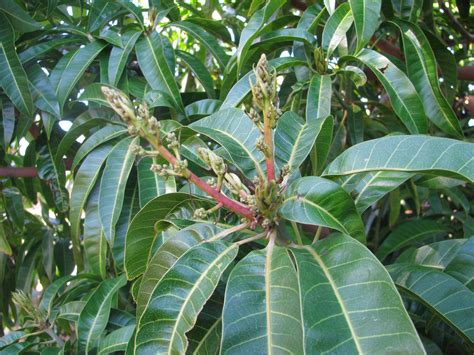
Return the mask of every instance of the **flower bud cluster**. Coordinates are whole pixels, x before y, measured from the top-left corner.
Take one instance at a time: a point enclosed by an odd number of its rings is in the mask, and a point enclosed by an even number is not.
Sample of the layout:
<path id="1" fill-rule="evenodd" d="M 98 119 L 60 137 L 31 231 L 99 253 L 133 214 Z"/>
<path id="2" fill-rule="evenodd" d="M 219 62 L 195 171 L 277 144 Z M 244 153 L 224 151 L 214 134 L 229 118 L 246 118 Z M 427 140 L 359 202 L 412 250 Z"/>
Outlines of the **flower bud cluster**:
<path id="1" fill-rule="evenodd" d="M 209 165 L 214 172 L 217 176 L 222 176 L 226 173 L 227 169 L 227 165 L 225 164 L 224 159 L 216 154 L 212 151 L 206 148 L 198 148 L 197 152 L 200 159 L 204 161 L 207 165 Z"/>
<path id="2" fill-rule="evenodd" d="M 324 52 L 321 48 L 315 48 L 313 54 L 314 52 L 314 61 L 316 69 L 317 72 L 322 75 L 326 73 L 327 69 L 327 64 Z"/>
<path id="3" fill-rule="evenodd" d="M 110 88 L 106 86 L 102 86 L 101 90 L 104 95 L 112 108 L 126 123 L 133 123 L 136 119 L 136 118 L 133 106 L 129 99 L 118 91 Z"/>

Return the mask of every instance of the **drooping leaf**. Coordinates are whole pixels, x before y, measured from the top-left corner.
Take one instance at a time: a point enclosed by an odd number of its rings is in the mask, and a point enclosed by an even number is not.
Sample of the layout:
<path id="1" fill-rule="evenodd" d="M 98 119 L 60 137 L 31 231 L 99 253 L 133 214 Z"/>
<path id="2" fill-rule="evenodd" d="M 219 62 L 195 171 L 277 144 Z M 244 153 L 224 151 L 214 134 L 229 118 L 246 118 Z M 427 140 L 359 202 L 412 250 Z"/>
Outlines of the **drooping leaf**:
<path id="1" fill-rule="evenodd" d="M 98 287 L 93 292 L 84 306 L 80 313 L 77 324 L 77 336 L 79 348 L 87 353 L 96 347 L 98 340 L 105 328 L 109 317 L 112 299 L 119 289 L 126 284 L 126 279 L 124 275 L 122 275 L 113 279 L 108 279 L 100 283 Z"/>
<path id="2" fill-rule="evenodd" d="M 30 65 L 27 69 L 28 78 L 30 82 L 30 87 L 32 95 L 33 100 L 36 107 L 41 110 L 45 111 L 53 115 L 58 119 L 60 118 L 60 110 L 59 105 L 54 89 L 51 84 L 48 78 L 39 65 Z M 47 127 L 49 128 L 48 132 L 50 135 L 52 127 Z"/>
<path id="3" fill-rule="evenodd" d="M 333 14 L 329 18 L 324 28 L 322 36 L 322 47 L 326 52 L 326 57 L 330 57 L 334 51 L 345 38 L 347 32 L 351 26 L 354 20 L 352 12 L 350 7 L 348 3 L 344 3 L 337 7 L 337 8 Z"/>
<path id="4" fill-rule="evenodd" d="M 137 323 L 137 331 L 135 339 L 135 353 L 139 354 L 160 353 L 184 353 L 187 347 L 186 333 L 191 329 L 197 318 L 199 311 L 211 296 L 219 281 L 222 274 L 237 255 L 238 247 L 234 244 L 220 241 L 205 243 L 194 247 L 184 254 L 169 270 L 158 284 L 152 295 L 148 305 Z M 157 337 L 150 337 L 150 333 L 160 335 Z M 180 286 L 176 288 L 176 282 L 180 282 Z"/>
<path id="5" fill-rule="evenodd" d="M 93 32 L 99 29 L 116 16 L 120 14 L 121 5 L 117 2 L 112 2 L 104 0 L 99 0 L 92 3 L 89 14 L 88 19 L 88 31 Z"/>
<path id="6" fill-rule="evenodd" d="M 176 51 L 176 54 L 185 64 L 193 73 L 196 78 L 200 82 L 208 96 L 210 100 L 211 99 L 215 98 L 215 92 L 214 87 L 213 80 L 208 70 L 204 64 L 192 55 L 186 52 L 182 51 Z M 186 107 L 185 110 L 186 113 Z"/>
<path id="7" fill-rule="evenodd" d="M 135 45 L 135 44 L 141 33 L 137 31 L 126 31 L 122 36 L 123 47 L 113 47 L 110 54 L 108 66 L 108 77 L 109 83 L 113 86 L 117 86 L 124 70 L 129 56 Z"/>
<path id="8" fill-rule="evenodd" d="M 185 113 L 189 118 L 198 117 L 208 116 L 218 111 L 222 104 L 222 101 L 218 100 L 208 99 L 204 99 L 202 100 L 196 101 L 190 104 L 185 107 Z"/>
<path id="9" fill-rule="evenodd" d="M 355 26 L 357 37 L 357 45 L 356 52 L 362 48 L 369 42 L 377 27 L 380 16 L 382 1 L 380 0 L 350 0 L 349 2 L 354 19 Z"/>
<path id="10" fill-rule="evenodd" d="M 269 0 L 264 7 L 254 13 L 247 23 L 245 27 L 242 31 L 240 35 L 239 45 L 237 49 L 237 72 L 239 73 L 244 64 L 243 61 L 246 57 L 249 49 L 252 44 L 254 39 L 259 36 L 259 32 L 270 18 L 280 7 L 284 5 L 285 1 L 279 0 Z"/>
<path id="11" fill-rule="evenodd" d="M 129 325 L 118 329 L 108 334 L 100 344 L 98 351 L 98 354 L 107 354 L 119 351 L 125 351 L 130 340 L 134 332 L 135 328 L 135 324 Z"/>
<path id="12" fill-rule="evenodd" d="M 221 354 L 240 353 L 283 353 L 304 354 L 304 332 L 299 299 L 299 293 L 295 270 L 287 249 L 275 246 L 269 246 L 264 250 L 252 251 L 235 266 L 230 274 L 226 290 L 223 313 L 223 331 L 221 349 Z"/>
<path id="13" fill-rule="evenodd" d="M 395 264 L 388 267 L 389 272 L 398 288 L 423 304 L 446 323 L 460 336 L 464 338 L 471 343 L 474 341 L 474 299 L 470 290 L 459 281 L 447 274 L 432 268 L 417 265 L 405 264 Z"/>
<path id="14" fill-rule="evenodd" d="M 227 55 L 222 47 L 219 43 L 216 38 L 208 33 L 198 25 L 192 22 L 188 21 L 177 21 L 175 22 L 171 22 L 169 26 L 177 27 L 185 31 L 192 37 L 198 40 L 214 57 L 222 70 L 225 69 L 229 59 Z"/>
<path id="15" fill-rule="evenodd" d="M 77 173 L 74 182 L 71 194 L 69 217 L 71 228 L 71 239 L 80 240 L 81 215 L 82 211 L 86 204 L 87 198 L 94 187 L 99 176 L 103 165 L 113 147 L 110 145 L 103 145 L 92 152 L 87 156 Z"/>
<path id="16" fill-rule="evenodd" d="M 286 190 L 283 202 L 279 210 L 279 215 L 286 219 L 300 223 L 306 224 L 319 225 L 334 229 L 351 236 L 365 243 L 365 238 L 364 227 L 361 218 L 356 209 L 353 201 L 340 185 L 334 182 L 318 177 L 303 177 L 293 182 Z"/>
<path id="17" fill-rule="evenodd" d="M 199 133 L 203 134 L 216 141 L 226 150 L 235 165 L 246 175 L 251 177 L 261 170 L 260 166 L 264 158 L 262 153 L 255 147 L 255 143 L 261 135 L 260 131 L 243 111 L 232 108 L 221 110 L 214 114 L 193 123 L 189 127 Z"/>
<path id="18" fill-rule="evenodd" d="M 134 139 L 126 138 L 117 144 L 112 150 L 108 156 L 106 165 L 103 172 L 100 185 L 99 206 L 99 211 L 100 221 L 103 228 L 105 237 L 111 246 L 113 246 L 115 231 L 115 226 L 119 217 L 123 202 L 126 183 L 133 166 L 135 155 L 132 148 L 140 142 L 138 137 Z"/>
<path id="19" fill-rule="evenodd" d="M 183 112 L 184 108 L 178 86 L 175 80 L 173 71 L 170 67 L 167 61 L 165 51 L 165 45 L 164 41 L 169 41 L 158 33 L 154 31 L 149 35 L 143 36 L 136 44 L 136 50 L 138 62 L 142 70 L 147 81 L 154 90 L 158 90 L 167 94 L 171 99 L 175 109 L 179 112 Z"/>
<path id="20" fill-rule="evenodd" d="M 176 192 L 176 182 L 173 176 L 165 177 L 159 175 L 151 171 L 150 168 L 153 162 L 153 158 L 145 157 L 140 160 L 138 167 L 138 181 L 139 189 L 140 207 L 144 207 L 149 201 L 156 197 L 169 193 Z"/>
<path id="21" fill-rule="evenodd" d="M 400 21 L 394 22 L 390 22 L 399 28 L 402 34 L 404 52 L 407 64 L 408 75 L 421 97 L 426 114 L 431 121 L 443 131 L 451 136 L 462 139 L 463 135 L 459 121 L 454 111 L 440 90 L 439 83 L 437 65 L 434 53 L 430 46 L 428 40 L 421 29 L 417 26 L 406 21 Z"/>
<path id="22" fill-rule="evenodd" d="M 26 115 L 30 116 L 33 112 L 33 100 L 29 89 L 27 76 L 21 64 L 15 49 L 14 37 L 14 33 L 10 23 L 4 14 L 0 10 L 0 22 L 3 24 L 0 28 L 0 85 L 8 96 L 19 110 Z M 0 3 L 4 5 L 11 2 L 7 0 L 4 0 Z"/>
<path id="23" fill-rule="evenodd" d="M 305 335 L 305 353 L 376 353 L 384 349 L 394 349 L 398 352 L 417 354 L 423 354 L 424 350 L 416 331 L 405 309 L 398 293 L 386 270 L 369 250 L 350 237 L 342 235 L 333 235 L 314 245 L 292 250 L 298 269 L 298 281 Z"/>
<path id="24" fill-rule="evenodd" d="M 94 41 L 79 49 L 75 52 L 63 63 L 59 62 L 57 66 L 52 70 L 50 78 L 52 83 L 61 108 L 62 109 L 74 87 L 84 73 L 99 53 L 103 50 L 106 45 L 107 44 L 99 41 Z"/>
<path id="25" fill-rule="evenodd" d="M 15 30 L 21 33 L 35 31 L 41 29 L 42 25 L 36 21 L 21 7 L 14 1 L 6 0 L 0 0 L 0 10 L 2 19 L 1 19 L 3 26 L 7 26 L 11 24 Z"/>
<path id="26" fill-rule="evenodd" d="M 141 275 L 145 270 L 150 256 L 149 254 L 156 238 L 155 227 L 155 223 L 166 218 L 167 216 L 181 207 L 185 207 L 192 201 L 198 203 L 202 198 L 184 193 L 172 193 L 157 197 L 146 204 L 133 219 L 127 231 L 125 253 L 125 270 L 127 274 L 127 278 L 131 280 Z"/>
<path id="27" fill-rule="evenodd" d="M 164 241 L 155 254 L 151 257 L 150 261 L 142 278 L 136 302 L 137 308 L 136 314 L 138 319 L 142 315 L 149 303 L 152 295 L 164 276 L 183 254 L 196 245 L 206 240 L 208 240 L 221 230 L 211 224 L 195 224 L 181 230 L 172 237 Z"/>
<path id="28" fill-rule="evenodd" d="M 447 233 L 448 231 L 445 227 L 431 220 L 423 219 L 418 220 L 414 220 L 406 222 L 396 227 L 384 240 L 377 252 L 377 257 L 381 260 L 385 259 L 390 254 L 405 247 L 421 242 L 427 239 L 427 238 L 439 236 Z"/>
<path id="29" fill-rule="evenodd" d="M 358 60 L 367 66 L 373 72 L 384 87 L 388 94 L 394 111 L 411 134 L 423 133 L 427 133 L 427 120 L 424 113 L 423 104 L 415 88 L 406 75 L 387 58 L 379 53 L 369 49 L 362 49 L 357 55 L 357 57 L 346 57 L 348 58 Z"/>
<path id="30" fill-rule="evenodd" d="M 474 182 L 474 144 L 451 139 L 418 135 L 408 136 L 389 136 L 360 143 L 346 150 L 331 163 L 323 174 L 328 176 L 348 175 L 358 173 L 383 170 L 388 171 L 415 172 L 437 174 L 443 176 L 453 177 L 471 182 Z"/>
<path id="31" fill-rule="evenodd" d="M 275 150 L 275 162 L 280 170 L 284 165 L 288 165 L 290 174 L 296 170 L 303 162 L 309 154 L 319 134 L 326 122 L 328 118 L 324 119 L 312 120 L 306 122 L 296 114 L 292 112 L 287 112 L 278 119 L 278 123 L 275 132 L 274 140 Z"/>
<path id="32" fill-rule="evenodd" d="M 7 239 L 4 229 L 3 224 L 0 223 L 0 252 L 9 256 L 12 254 L 12 249 Z"/>
<path id="33" fill-rule="evenodd" d="M 332 88 L 331 77 L 328 75 L 324 75 L 314 74 L 309 85 L 306 108 L 306 122 L 313 122 L 311 121 L 326 119 L 331 113 L 331 104 Z"/>

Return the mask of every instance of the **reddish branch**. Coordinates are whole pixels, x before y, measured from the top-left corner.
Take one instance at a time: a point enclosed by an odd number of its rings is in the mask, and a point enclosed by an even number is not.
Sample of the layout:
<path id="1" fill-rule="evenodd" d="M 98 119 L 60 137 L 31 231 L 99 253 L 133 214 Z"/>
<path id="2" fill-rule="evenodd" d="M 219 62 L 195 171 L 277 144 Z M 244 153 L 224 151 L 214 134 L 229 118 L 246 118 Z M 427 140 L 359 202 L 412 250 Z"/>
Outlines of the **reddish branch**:
<path id="1" fill-rule="evenodd" d="M 0 167 L 0 177 L 16 178 L 27 177 L 36 177 L 37 175 L 37 169 L 33 167 Z"/>

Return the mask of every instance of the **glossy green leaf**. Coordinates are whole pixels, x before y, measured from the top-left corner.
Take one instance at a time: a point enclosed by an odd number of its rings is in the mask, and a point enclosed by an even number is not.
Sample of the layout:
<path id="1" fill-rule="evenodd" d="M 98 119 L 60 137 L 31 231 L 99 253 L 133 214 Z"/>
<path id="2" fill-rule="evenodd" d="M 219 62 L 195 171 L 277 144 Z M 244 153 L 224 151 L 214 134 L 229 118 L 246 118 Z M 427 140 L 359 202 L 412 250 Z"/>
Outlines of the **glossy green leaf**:
<path id="1" fill-rule="evenodd" d="M 12 253 L 12 249 L 7 239 L 4 229 L 3 224 L 0 224 L 0 253 L 2 253 L 10 256 Z"/>
<path id="2" fill-rule="evenodd" d="M 275 152 L 275 162 L 280 170 L 284 165 L 288 165 L 290 174 L 299 168 L 309 154 L 321 130 L 325 124 L 328 118 L 324 119 L 312 120 L 306 122 L 296 114 L 292 112 L 285 112 L 278 120 L 274 138 Z"/>
<path id="3" fill-rule="evenodd" d="M 82 160 L 86 156 L 100 145 L 116 138 L 119 138 L 125 135 L 127 131 L 123 126 L 117 125 L 108 125 L 98 130 L 91 135 L 87 139 L 81 146 L 76 153 L 70 170 L 74 171 L 76 167 Z"/>
<path id="4" fill-rule="evenodd" d="M 85 211 L 84 227 L 83 240 L 85 257 L 91 272 L 98 275 L 103 279 L 107 277 L 106 273 L 107 251 L 108 247 L 107 244 L 100 221 L 99 210 L 99 187 L 97 184 L 94 189 L 90 194 L 87 204 L 84 209 Z"/>
<path id="5" fill-rule="evenodd" d="M 112 2 L 104 0 L 99 0 L 94 2 L 93 1 L 88 18 L 88 30 L 91 32 L 98 30 L 108 22 L 118 15 L 121 8 L 119 2 Z"/>
<path id="6" fill-rule="evenodd" d="M 421 29 L 415 25 L 405 21 L 399 21 L 395 22 L 390 22 L 399 28 L 402 34 L 404 52 L 407 64 L 408 75 L 418 92 L 422 100 L 426 114 L 433 123 L 446 133 L 454 137 L 462 139 L 463 135 L 459 121 L 454 111 L 442 93 L 439 86 L 438 69 L 435 55 L 429 44 L 428 40 Z"/>
<path id="7" fill-rule="evenodd" d="M 354 19 L 355 26 L 357 37 L 357 45 L 356 52 L 362 48 L 369 42 L 377 27 L 379 21 L 382 1 L 380 0 L 350 0 L 349 2 Z"/>
<path id="8" fill-rule="evenodd" d="M 100 185 L 99 210 L 100 221 L 103 228 L 105 237 L 112 247 L 115 234 L 115 226 L 119 217 L 123 202 L 126 183 L 133 166 L 135 158 L 132 148 L 140 142 L 138 137 L 134 139 L 128 138 L 123 140 L 115 146 L 108 156 L 106 165 L 102 176 Z"/>
<path id="9" fill-rule="evenodd" d="M 66 38 L 62 39 L 58 39 L 50 40 L 31 45 L 23 51 L 18 54 L 21 61 L 24 64 L 31 61 L 36 58 L 37 58 L 53 49 L 67 44 L 74 43 L 78 43 L 78 38 Z"/>
<path id="10" fill-rule="evenodd" d="M 60 310 L 58 316 L 58 318 L 65 319 L 71 321 L 77 322 L 78 318 L 86 303 L 85 301 L 73 301 L 64 304 L 60 306 Z"/>
<path id="11" fill-rule="evenodd" d="M 124 275 L 122 275 L 113 279 L 108 279 L 100 283 L 90 296 L 84 307 L 80 313 L 77 324 L 77 336 L 79 348 L 87 353 L 96 347 L 98 340 L 105 328 L 109 317 L 112 299 L 119 289 L 126 284 L 126 279 Z"/>
<path id="12" fill-rule="evenodd" d="M 360 216 L 357 211 L 353 201 L 347 192 L 337 183 L 318 177 L 304 177 L 295 181 L 287 188 L 282 205 L 279 210 L 279 215 L 283 218 L 300 223 L 306 224 L 319 225 L 334 229 L 351 236 L 365 243 L 364 226 Z"/>
<path id="13" fill-rule="evenodd" d="M 331 77 L 328 75 L 324 75 L 314 74 L 309 85 L 306 108 L 306 122 L 311 122 L 315 120 L 319 120 L 326 119 L 331 113 L 331 104 L 332 88 Z"/>
<path id="14" fill-rule="evenodd" d="M 347 32 L 351 26 L 354 20 L 352 12 L 350 7 L 348 3 L 344 3 L 338 7 L 334 12 L 329 18 L 324 27 L 322 38 L 322 47 L 326 52 L 326 57 L 330 57 L 334 51 L 345 38 Z"/>
<path id="15" fill-rule="evenodd" d="M 84 161 L 77 173 L 74 182 L 71 194 L 69 217 L 71 228 L 71 238 L 80 241 L 81 217 L 82 211 L 86 204 L 87 199 L 95 184 L 100 174 L 102 166 L 107 158 L 113 146 L 109 145 L 103 145 L 90 153 Z"/>
<path id="16" fill-rule="evenodd" d="M 457 333 L 471 343 L 474 341 L 474 299 L 470 290 L 454 278 L 447 274 L 432 268 L 422 266 L 406 264 L 395 264 L 388 267 L 389 272 L 398 288 L 407 293 L 410 297 L 415 299 L 425 305 L 428 309 L 439 317 Z"/>
<path id="17" fill-rule="evenodd" d="M 231 89 L 227 94 L 223 103 L 221 109 L 232 107 L 236 107 L 249 95 L 251 91 L 250 82 L 254 85 L 256 80 L 252 69 L 240 79 Z M 306 62 L 301 60 L 290 57 L 284 57 L 280 58 L 269 60 L 269 67 L 273 68 L 277 73 L 287 68 L 298 66 L 305 66 L 308 64 Z"/>
<path id="18" fill-rule="evenodd" d="M 264 159 L 263 154 L 255 147 L 255 143 L 261 135 L 260 131 L 243 111 L 232 108 L 219 111 L 208 117 L 204 118 L 189 125 L 194 131 L 203 134 L 216 141 L 226 150 L 232 160 L 233 164 L 239 168 L 246 176 L 254 176 L 256 172 L 261 171 L 260 165 Z"/>
<path id="19" fill-rule="evenodd" d="M 249 49 L 252 44 L 254 39 L 258 37 L 260 31 L 264 26 L 270 18 L 278 9 L 284 5 L 285 1 L 281 0 L 269 0 L 264 7 L 254 13 L 247 23 L 245 27 L 242 31 L 240 35 L 239 45 L 237 49 L 238 73 L 239 73 L 244 64 L 243 61 L 246 57 Z"/>
<path id="20" fill-rule="evenodd" d="M 27 76 L 21 64 L 15 49 L 14 37 L 14 33 L 9 21 L 4 14 L 0 11 L 0 21 L 2 25 L 0 28 L 0 85 L 8 96 L 19 110 L 26 115 L 31 115 L 33 112 L 33 100 L 29 89 Z M 11 3 L 7 0 L 2 0 L 2 4 Z"/>
<path id="21" fill-rule="evenodd" d="M 8 187 L 1 190 L 3 202 L 4 209 L 8 216 L 10 220 L 19 230 L 23 229 L 25 221 L 25 214 L 23 200 L 22 195 L 19 189 L 15 187 Z"/>
<path id="22" fill-rule="evenodd" d="M 144 36 L 136 43 L 136 50 L 138 62 L 142 70 L 147 81 L 150 85 L 152 89 L 162 91 L 168 94 L 172 101 L 175 109 L 181 112 L 184 110 L 179 89 L 174 76 L 174 69 L 170 68 L 166 58 L 164 41 L 168 41 L 168 40 L 156 32 L 153 32 L 149 35 Z"/>
<path id="23" fill-rule="evenodd" d="M 363 70 L 358 67 L 349 65 L 345 66 L 341 69 L 336 72 L 339 73 L 344 74 L 353 81 L 357 88 L 365 85 L 367 81 L 367 77 Z"/>
<path id="24" fill-rule="evenodd" d="M 107 354 L 119 351 L 125 351 L 130 340 L 133 334 L 135 329 L 135 325 L 130 325 L 118 329 L 108 334 L 100 344 L 98 351 L 98 354 Z"/>
<path id="25" fill-rule="evenodd" d="M 125 257 L 125 270 L 127 274 L 127 278 L 131 280 L 141 275 L 145 270 L 150 257 L 149 253 L 155 241 L 156 236 L 155 229 L 155 223 L 166 218 L 170 214 L 182 207 L 188 206 L 191 201 L 200 202 L 201 198 L 184 193 L 173 193 L 159 196 L 147 203 L 133 219 L 129 227 L 126 238 Z"/>
<path id="26" fill-rule="evenodd" d="M 169 26 L 177 27 L 184 31 L 189 35 L 199 41 L 214 57 L 221 68 L 221 69 L 225 69 L 229 59 L 223 48 L 219 43 L 216 38 L 208 33 L 198 25 L 192 22 L 186 21 L 177 21 L 175 22 L 171 22 Z"/>
<path id="27" fill-rule="evenodd" d="M 0 12 L 2 12 L 2 24 L 6 27 L 8 22 L 13 26 L 15 30 L 21 33 L 35 31 L 41 29 L 42 25 L 36 21 L 21 7 L 14 1 L 6 0 L 0 0 Z M 4 16 L 5 14 L 8 18 L 8 21 Z"/>
<path id="28" fill-rule="evenodd" d="M 395 287 L 386 270 L 369 250 L 350 237 L 342 235 L 333 235 L 314 245 L 292 250 L 297 264 L 299 290 L 305 334 L 305 353 L 335 353 L 348 354 L 352 353 L 371 354 L 390 350 L 401 353 L 424 354 L 423 346 Z"/>
<path id="29" fill-rule="evenodd" d="M 405 247 L 419 243 L 427 239 L 449 233 L 448 232 L 447 228 L 431 220 L 424 219 L 414 220 L 406 222 L 396 227 L 384 240 L 380 247 L 377 251 L 376 255 L 381 260 L 385 259 L 388 255 L 395 251 L 399 250 Z"/>
<path id="30" fill-rule="evenodd" d="M 287 249 L 280 247 L 270 246 L 263 250 L 252 251 L 235 266 L 230 274 L 226 290 L 223 313 L 223 332 L 221 348 L 221 354 L 239 353 L 258 354 L 282 353 L 301 354 L 305 353 L 303 343 L 304 335 L 299 298 L 298 284 L 294 267 Z"/>
<path id="31" fill-rule="evenodd" d="M 123 47 L 113 47 L 110 54 L 108 66 L 108 75 L 109 83 L 114 86 L 117 86 L 124 70 L 129 56 L 135 45 L 135 44 L 141 33 L 137 31 L 126 31 L 122 36 Z"/>
<path id="32" fill-rule="evenodd" d="M 36 107 L 41 110 L 49 113 L 55 116 L 55 118 L 60 118 L 60 112 L 59 103 L 53 88 L 47 75 L 44 73 L 39 65 L 31 65 L 27 70 L 28 78 L 30 82 L 29 86 L 31 91 L 33 100 Z"/>
<path id="33" fill-rule="evenodd" d="M 144 207 L 148 202 L 156 197 L 169 193 L 176 192 L 176 182 L 173 176 L 165 177 L 159 175 L 151 171 L 150 169 L 153 159 L 149 157 L 143 157 L 138 164 L 138 181 L 139 189 L 140 207 Z"/>
<path id="34" fill-rule="evenodd" d="M 192 118 L 197 116 L 198 117 L 208 116 L 218 111 L 222 104 L 222 101 L 218 100 L 208 99 L 204 99 L 202 100 L 196 101 L 186 106 L 185 109 L 186 116 Z"/>
<path id="35" fill-rule="evenodd" d="M 211 296 L 222 274 L 237 255 L 238 248 L 235 244 L 220 241 L 211 243 L 204 243 L 189 250 L 173 265 L 158 284 L 152 295 L 149 303 L 137 324 L 137 331 L 135 341 L 135 354 L 164 353 L 184 353 L 187 347 L 186 333 L 191 329 L 197 318 L 199 311 Z M 176 287 L 176 282 L 180 282 L 180 287 Z"/>
<path id="36" fill-rule="evenodd" d="M 211 99 L 215 98 L 215 92 L 214 87 L 213 80 L 208 70 L 205 65 L 194 56 L 186 52 L 177 50 L 176 53 L 177 57 L 181 59 L 188 68 L 192 71 L 194 76 L 200 82 L 208 96 L 210 100 Z"/>
<path id="37" fill-rule="evenodd" d="M 106 45 L 105 43 L 98 41 L 94 41 L 79 49 L 71 55 L 63 65 L 56 66 L 51 73 L 50 77 L 54 87 L 55 87 L 55 92 L 58 98 L 60 106 L 62 109 L 74 87 L 84 73 L 99 53 L 103 50 Z"/>
<path id="38" fill-rule="evenodd" d="M 381 54 L 372 50 L 366 49 L 362 49 L 356 57 L 347 57 L 358 60 L 367 66 L 373 72 L 384 87 L 388 94 L 394 111 L 411 134 L 423 133 L 427 133 L 427 120 L 424 113 L 423 104 L 414 86 L 405 74 L 394 64 L 387 58 Z"/>
<path id="39" fill-rule="evenodd" d="M 143 275 L 136 302 L 137 306 L 136 314 L 138 319 L 142 315 L 149 303 L 152 295 L 164 276 L 183 254 L 196 245 L 206 240 L 208 240 L 221 230 L 211 224 L 194 224 L 177 232 L 174 236 L 164 241 L 155 254 L 151 258 Z"/>
<path id="40" fill-rule="evenodd" d="M 474 144 L 451 139 L 418 135 L 408 136 L 398 136 L 389 136 L 360 143 L 346 150 L 331 163 L 323 174 L 327 176 L 347 175 L 378 170 L 422 173 L 428 173 L 457 178 L 474 183 Z"/>

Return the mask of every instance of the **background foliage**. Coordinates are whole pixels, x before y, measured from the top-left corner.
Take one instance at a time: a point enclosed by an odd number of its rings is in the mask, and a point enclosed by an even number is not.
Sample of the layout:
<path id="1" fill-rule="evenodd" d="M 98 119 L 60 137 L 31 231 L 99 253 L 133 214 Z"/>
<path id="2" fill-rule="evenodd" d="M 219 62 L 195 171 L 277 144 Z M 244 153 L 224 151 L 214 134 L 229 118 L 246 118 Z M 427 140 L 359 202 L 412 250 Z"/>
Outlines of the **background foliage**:
<path id="1" fill-rule="evenodd" d="M 468 1 L 257 1 L 103 1 L 0 1 L 0 161 L 1 214 L 0 235 L 0 351 L 8 353 L 37 352 L 45 353 L 147 351 L 138 346 L 152 340 L 151 334 L 168 334 L 162 310 L 171 309 L 184 293 L 193 305 L 180 318 L 172 314 L 175 336 L 166 343 L 171 353 L 187 352 L 253 351 L 235 346 L 250 336 L 232 322 L 264 312 L 286 313 L 286 321 L 274 319 L 276 339 L 267 328 L 255 349 L 265 352 L 269 342 L 301 354 L 305 349 L 332 350 L 347 337 L 355 347 L 342 350 L 363 352 L 395 345 L 412 353 L 422 352 L 415 332 L 400 306 L 398 291 L 427 353 L 472 353 L 474 336 L 474 193 L 473 102 L 472 9 Z M 184 156 L 195 173 L 204 179 L 214 174 L 197 153 L 197 148 L 209 147 L 224 158 L 245 183 L 251 181 L 263 156 L 253 145 L 260 133 L 246 114 L 252 106 L 251 83 L 256 83 L 252 69 L 263 52 L 278 75 L 279 107 L 283 111 L 274 134 L 276 173 L 289 168 L 292 184 L 283 192 L 278 235 L 289 243 L 307 245 L 303 248 L 276 247 L 271 257 L 271 286 L 289 290 L 271 301 L 272 309 L 251 308 L 248 314 L 239 313 L 242 304 L 252 304 L 252 299 L 234 301 L 231 296 L 247 288 L 265 289 L 270 281 L 262 273 L 269 264 L 261 240 L 237 248 L 230 242 L 200 243 L 239 223 L 239 217 L 221 209 L 202 220 L 192 215 L 197 208 L 212 208 L 212 201 L 183 178 L 165 178 L 148 170 L 153 162 L 163 164 L 162 157 L 136 158 L 137 137 L 132 136 L 101 90 L 102 86 L 119 89 L 136 104 L 144 102 L 161 123 L 162 133 L 176 132 Z M 349 323 L 358 324 L 356 334 L 343 327 L 332 340 L 337 323 L 316 327 L 321 321 L 338 315 L 323 303 L 302 303 L 305 324 L 315 323 L 316 331 L 300 343 L 293 343 L 295 326 L 288 319 L 300 311 L 287 306 L 300 302 L 290 290 L 311 293 L 310 285 L 323 285 L 329 281 L 344 287 L 357 287 L 346 295 L 322 287 L 319 295 L 350 308 L 354 295 L 363 296 L 352 304 L 355 314 Z M 390 336 L 369 341 L 381 319 L 389 319 L 395 329 L 381 329 Z M 189 264 L 211 280 L 209 285 L 187 270 Z M 185 285 L 197 284 L 201 293 L 175 285 L 176 278 Z M 363 283 L 386 283 L 390 290 L 380 290 Z M 242 240 L 256 233 L 248 229 L 233 238 Z M 235 280 L 253 277 L 253 285 Z M 341 267 L 341 272 L 333 274 L 327 270 Z"/>

